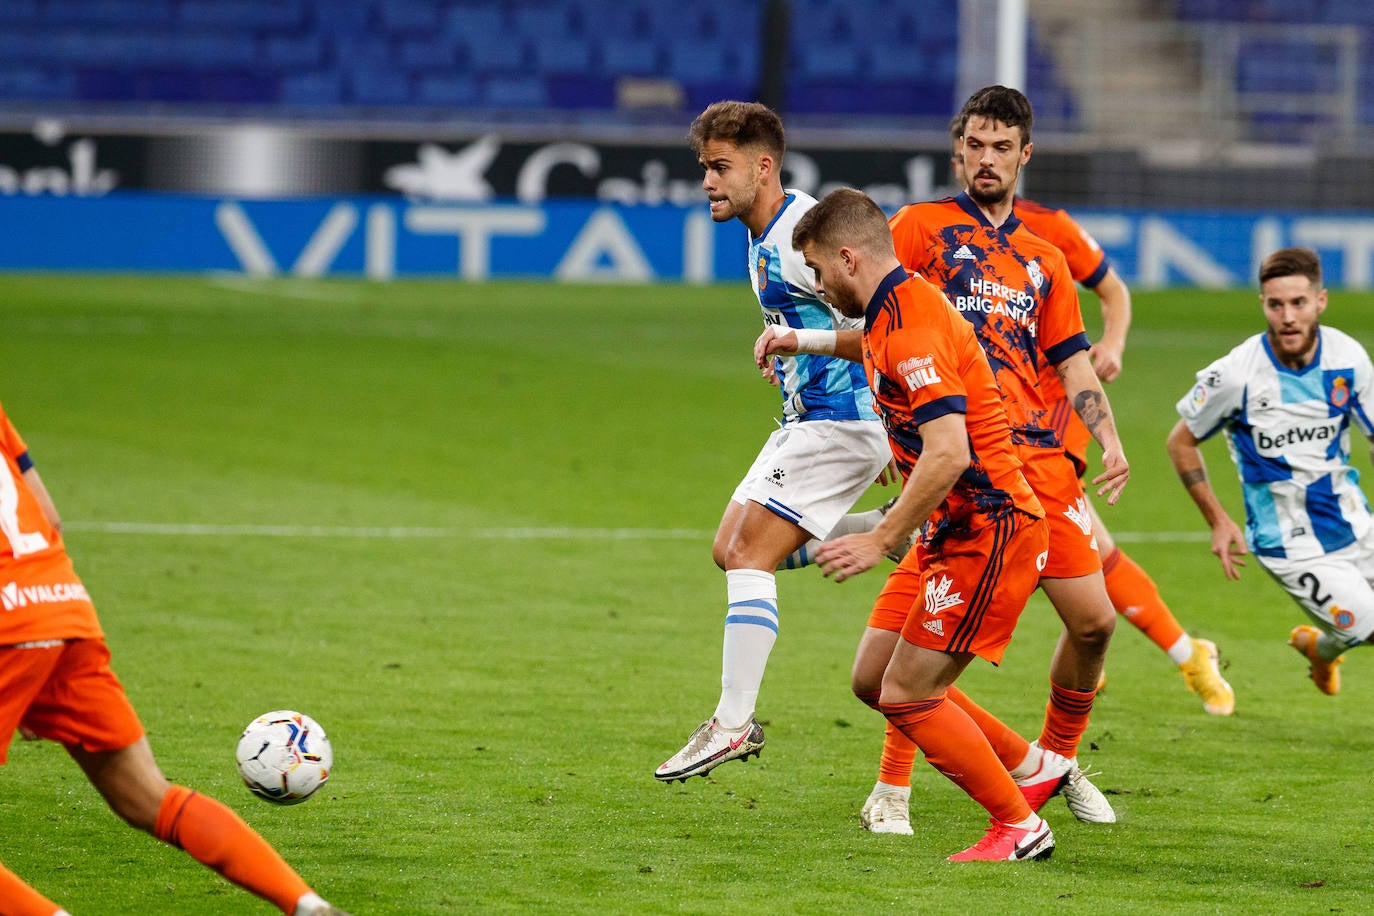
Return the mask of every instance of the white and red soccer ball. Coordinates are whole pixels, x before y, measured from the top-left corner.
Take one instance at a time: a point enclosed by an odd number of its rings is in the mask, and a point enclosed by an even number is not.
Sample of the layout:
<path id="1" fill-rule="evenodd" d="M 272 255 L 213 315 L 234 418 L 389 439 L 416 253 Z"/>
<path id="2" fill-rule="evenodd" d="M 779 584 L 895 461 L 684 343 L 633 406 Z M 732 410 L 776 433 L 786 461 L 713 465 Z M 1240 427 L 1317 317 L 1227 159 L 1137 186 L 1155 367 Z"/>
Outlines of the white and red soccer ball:
<path id="1" fill-rule="evenodd" d="M 303 802 L 325 785 L 333 765 L 332 747 L 324 729 L 310 717 L 292 710 L 278 710 L 258 716 L 244 730 L 238 742 L 236 753 L 237 768 L 249 790 L 269 802 L 286 805 Z"/>

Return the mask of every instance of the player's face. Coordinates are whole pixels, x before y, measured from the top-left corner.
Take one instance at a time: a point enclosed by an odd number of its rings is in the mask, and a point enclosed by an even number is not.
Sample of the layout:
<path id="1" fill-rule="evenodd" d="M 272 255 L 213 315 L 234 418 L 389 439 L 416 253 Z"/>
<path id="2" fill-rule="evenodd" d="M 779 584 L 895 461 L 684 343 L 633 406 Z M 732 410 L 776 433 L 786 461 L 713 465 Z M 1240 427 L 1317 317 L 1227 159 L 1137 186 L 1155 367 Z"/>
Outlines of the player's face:
<path id="1" fill-rule="evenodd" d="M 1268 327 L 1267 335 L 1271 348 L 1281 363 L 1292 368 L 1301 368 L 1307 365 L 1315 355 L 1320 314 L 1324 311 L 1327 301 L 1326 289 L 1320 289 L 1302 274 L 1270 278 L 1262 284 L 1260 297 L 1262 302 Z"/>
<path id="2" fill-rule="evenodd" d="M 754 207 L 763 184 L 765 169 L 761 160 L 768 157 L 758 151 L 739 147 L 729 141 L 711 140 L 704 144 L 698 160 L 704 171 L 702 186 L 708 197 L 711 217 L 716 223 L 742 217 Z"/>
<path id="3" fill-rule="evenodd" d="M 995 205 L 1005 201 L 1015 192 L 1020 170 L 1030 157 L 1033 144 L 1022 145 L 1020 128 L 1012 127 L 986 117 L 971 117 L 966 120 L 961 148 L 963 180 L 971 198 L 980 205 Z"/>
<path id="4" fill-rule="evenodd" d="M 806 264 L 814 271 L 816 289 L 823 299 L 848 318 L 857 318 L 863 315 L 866 303 L 860 301 L 857 295 L 850 269 L 852 264 L 845 249 L 825 250 L 814 244 L 808 244 L 801 249 Z"/>

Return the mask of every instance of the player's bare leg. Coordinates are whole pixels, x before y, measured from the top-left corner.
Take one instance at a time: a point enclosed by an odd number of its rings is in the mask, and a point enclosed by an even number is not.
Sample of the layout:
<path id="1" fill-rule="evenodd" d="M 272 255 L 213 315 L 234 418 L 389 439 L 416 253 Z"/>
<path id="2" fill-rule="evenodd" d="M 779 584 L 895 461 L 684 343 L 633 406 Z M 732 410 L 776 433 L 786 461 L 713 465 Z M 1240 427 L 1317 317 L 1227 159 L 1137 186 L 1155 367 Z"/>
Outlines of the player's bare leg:
<path id="1" fill-rule="evenodd" d="M 909 812 L 910 778 L 917 748 L 889 722 L 878 780 L 860 810 L 860 820 L 864 828 L 874 833 L 913 834 Z M 898 632 L 868 626 L 861 638 L 851 675 L 851 687 L 856 696 L 867 705 L 878 711 L 883 675 L 900 637 Z M 895 759 L 890 759 L 889 747 L 900 749 Z"/>
<path id="2" fill-rule="evenodd" d="M 91 752 L 73 745 L 66 748 L 114 812 L 130 824 L 183 851 L 237 885 L 269 901 L 292 916 L 332 916 L 343 913 L 317 896 L 263 838 L 221 802 L 165 780 L 158 767 L 145 737 L 118 751 Z"/>

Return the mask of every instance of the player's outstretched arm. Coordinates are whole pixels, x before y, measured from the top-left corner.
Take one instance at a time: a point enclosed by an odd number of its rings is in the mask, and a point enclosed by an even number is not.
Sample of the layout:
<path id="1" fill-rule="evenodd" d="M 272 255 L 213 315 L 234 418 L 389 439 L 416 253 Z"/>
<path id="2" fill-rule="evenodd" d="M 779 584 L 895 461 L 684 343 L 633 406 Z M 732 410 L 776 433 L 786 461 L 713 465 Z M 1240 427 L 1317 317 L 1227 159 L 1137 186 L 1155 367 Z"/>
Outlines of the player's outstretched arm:
<path id="1" fill-rule="evenodd" d="M 1097 495 L 1106 497 L 1108 503 L 1115 505 L 1130 477 L 1129 465 L 1117 432 L 1108 400 L 1094 371 L 1087 351 L 1079 351 L 1055 366 L 1065 389 L 1069 402 L 1102 449 L 1104 470 L 1091 481 L 1098 486 Z"/>
<path id="2" fill-rule="evenodd" d="M 1102 335 L 1098 342 L 1092 345 L 1089 354 L 1093 368 L 1098 378 L 1104 382 L 1113 382 L 1122 371 L 1124 347 L 1131 320 L 1131 299 L 1129 289 L 1115 270 L 1110 268 L 1093 291 L 1100 299 L 1102 318 Z"/>
<path id="3" fill-rule="evenodd" d="M 862 331 L 856 330 L 793 329 L 768 324 L 756 340 L 754 347 L 754 358 L 757 367 L 767 372 L 773 356 L 803 353 L 818 355 L 832 355 L 854 362 L 862 362 Z"/>
<path id="4" fill-rule="evenodd" d="M 1170 459 L 1180 479 L 1212 530 L 1211 551 L 1217 556 L 1228 579 L 1239 579 L 1238 567 L 1246 565 L 1240 558 L 1248 552 L 1242 531 L 1221 505 L 1209 481 L 1197 439 L 1184 421 L 1180 420 L 1169 434 L 1166 445 Z"/>
<path id="5" fill-rule="evenodd" d="M 837 583 L 874 567 L 896 546 L 908 540 L 912 534 L 944 500 L 970 462 L 968 435 L 963 414 L 953 413 L 920 424 L 919 430 L 924 446 L 920 458 L 897 499 L 878 525 L 868 532 L 847 535 L 822 543 L 816 553 L 816 562 L 827 577 L 833 577 Z"/>

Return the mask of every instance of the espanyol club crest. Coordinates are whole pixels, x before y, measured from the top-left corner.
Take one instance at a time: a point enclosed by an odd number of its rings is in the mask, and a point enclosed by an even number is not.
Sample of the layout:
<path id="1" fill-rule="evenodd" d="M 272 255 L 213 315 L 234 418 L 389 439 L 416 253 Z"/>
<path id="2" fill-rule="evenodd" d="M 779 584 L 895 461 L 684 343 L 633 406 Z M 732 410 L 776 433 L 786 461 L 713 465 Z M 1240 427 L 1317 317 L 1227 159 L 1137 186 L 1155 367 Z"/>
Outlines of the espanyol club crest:
<path id="1" fill-rule="evenodd" d="M 1042 288 L 1045 279 L 1043 273 L 1037 260 L 1033 259 L 1028 263 L 1026 268 L 1030 280 L 1034 288 L 1038 290 Z"/>
<path id="2" fill-rule="evenodd" d="M 1329 393 L 1329 401 L 1331 405 L 1337 408 L 1343 408 L 1348 402 L 1350 394 L 1349 380 L 1343 376 L 1337 375 L 1332 379 L 1331 386 Z"/>
<path id="3" fill-rule="evenodd" d="M 766 288 L 768 282 L 769 268 L 769 252 L 765 250 L 760 250 L 757 265 L 757 271 L 758 289 L 761 291 Z"/>

